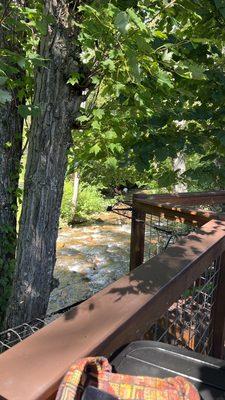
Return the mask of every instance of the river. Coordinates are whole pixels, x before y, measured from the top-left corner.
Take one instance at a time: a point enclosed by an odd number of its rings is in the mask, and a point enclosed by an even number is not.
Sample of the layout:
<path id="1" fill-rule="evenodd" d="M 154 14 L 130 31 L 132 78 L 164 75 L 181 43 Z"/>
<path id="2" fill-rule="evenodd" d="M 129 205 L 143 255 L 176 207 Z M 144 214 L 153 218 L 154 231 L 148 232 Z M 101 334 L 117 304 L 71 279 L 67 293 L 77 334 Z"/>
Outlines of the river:
<path id="1" fill-rule="evenodd" d="M 97 221 L 92 224 L 73 227 L 65 227 L 59 230 L 59 234 L 57 244 L 57 260 L 54 273 L 54 277 L 59 280 L 59 286 L 52 291 L 50 298 L 48 310 L 48 315 L 69 305 L 82 300 L 90 296 L 128 272 L 129 266 L 130 238 L 130 220 L 111 213 L 105 213 L 100 215 Z"/>

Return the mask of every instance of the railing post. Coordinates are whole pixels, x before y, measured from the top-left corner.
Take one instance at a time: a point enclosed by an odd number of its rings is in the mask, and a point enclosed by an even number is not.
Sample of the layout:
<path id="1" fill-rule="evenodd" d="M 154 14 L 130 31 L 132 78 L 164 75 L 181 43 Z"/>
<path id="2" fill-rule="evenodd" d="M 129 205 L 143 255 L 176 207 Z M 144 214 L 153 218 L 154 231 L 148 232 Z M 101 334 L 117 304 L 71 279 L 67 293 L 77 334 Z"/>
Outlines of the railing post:
<path id="1" fill-rule="evenodd" d="M 223 359 L 224 357 L 224 352 L 225 330 L 225 252 L 221 255 L 220 260 L 219 271 L 218 284 L 215 295 L 214 302 L 214 306 L 212 312 L 213 312 L 212 319 L 213 317 L 212 326 L 212 331 L 213 335 L 212 342 L 212 356 Z"/>
<path id="2" fill-rule="evenodd" d="M 145 225 L 146 213 L 142 211 L 135 206 L 133 208 L 132 215 L 131 234 L 130 255 L 130 270 L 132 270 L 143 263 L 144 257 L 144 253 L 145 231 Z"/>

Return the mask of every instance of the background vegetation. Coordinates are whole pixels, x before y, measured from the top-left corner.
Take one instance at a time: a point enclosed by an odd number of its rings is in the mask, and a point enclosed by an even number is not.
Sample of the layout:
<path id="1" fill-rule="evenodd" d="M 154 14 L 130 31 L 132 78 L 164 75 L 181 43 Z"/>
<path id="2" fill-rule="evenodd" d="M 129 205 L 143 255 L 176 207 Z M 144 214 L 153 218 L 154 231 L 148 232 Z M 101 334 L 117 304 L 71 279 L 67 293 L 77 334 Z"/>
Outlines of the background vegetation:
<path id="1" fill-rule="evenodd" d="M 225 78 L 225 0 L 111 0 L 75 1 L 72 7 L 69 1 L 54 0 L 24 2 L 17 0 L 0 2 L 0 124 L 1 128 L 0 153 L 0 273 L 0 321 L 4 319 L 11 290 L 12 294 L 7 321 L 8 326 L 45 313 L 50 292 L 55 260 L 55 248 L 64 180 L 67 176 L 60 217 L 69 222 L 74 221 L 74 210 L 71 203 L 73 173 L 79 169 L 81 184 L 76 215 L 86 219 L 94 211 L 102 211 L 108 201 L 104 196 L 113 194 L 113 189 L 119 186 L 148 188 L 153 191 L 173 191 L 178 182 L 185 184 L 188 190 L 212 190 L 224 188 L 225 170 L 225 133 L 224 126 Z M 25 152 L 27 156 L 20 227 L 17 241 L 16 221 L 18 201 L 21 201 L 21 191 L 18 185 L 18 178 L 21 168 L 21 155 Z M 182 174 L 173 161 L 182 157 L 185 168 Z"/>

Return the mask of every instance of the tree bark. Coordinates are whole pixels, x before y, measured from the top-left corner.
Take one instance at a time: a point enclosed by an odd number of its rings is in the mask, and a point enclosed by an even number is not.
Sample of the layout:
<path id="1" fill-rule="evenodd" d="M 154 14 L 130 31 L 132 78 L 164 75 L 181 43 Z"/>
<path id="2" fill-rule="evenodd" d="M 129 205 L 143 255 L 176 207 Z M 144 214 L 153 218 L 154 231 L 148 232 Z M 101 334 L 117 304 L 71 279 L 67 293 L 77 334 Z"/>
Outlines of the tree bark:
<path id="1" fill-rule="evenodd" d="M 72 72 L 79 72 L 79 56 L 80 52 L 77 40 L 78 32 L 77 28 L 70 24 L 71 11 L 70 6 L 72 2 L 61 0 L 45 0 L 46 13 L 53 18 L 49 26 L 47 35 L 42 38 L 40 45 L 40 56 L 46 59 L 45 65 L 37 70 L 34 104 L 40 107 L 40 114 L 32 120 L 25 179 L 24 196 L 18 241 L 16 270 L 13 288 L 13 292 L 7 314 L 6 325 L 13 326 L 29 321 L 37 317 L 41 318 L 45 316 L 50 295 L 54 268 L 56 257 L 56 243 L 61 202 L 67 162 L 67 153 L 72 141 L 71 136 L 71 130 L 82 99 L 82 91 L 79 86 L 73 86 L 66 83 Z"/>
<path id="2" fill-rule="evenodd" d="M 10 295 L 15 264 L 16 236 L 17 195 L 21 155 L 22 153 L 22 139 L 23 121 L 18 112 L 18 104 L 17 91 L 15 87 L 11 92 L 12 100 L 0 105 L 0 327 L 4 320 L 7 305 Z M 12 51 L 19 51 L 18 44 L 11 33 L 9 28 L 2 24 L 0 27 L 0 48 Z M 8 1 L 2 1 L 2 14 L 6 16 L 10 11 Z M 12 78 L 19 79 L 18 75 Z M 5 56 L 4 62 L 8 62 Z"/>
<path id="3" fill-rule="evenodd" d="M 22 121 L 18 113 L 15 100 L 0 107 L 0 194 L 0 324 L 3 322 L 4 316 L 9 298 L 13 277 L 15 262 L 16 236 L 17 193 L 18 185 L 22 140 Z"/>

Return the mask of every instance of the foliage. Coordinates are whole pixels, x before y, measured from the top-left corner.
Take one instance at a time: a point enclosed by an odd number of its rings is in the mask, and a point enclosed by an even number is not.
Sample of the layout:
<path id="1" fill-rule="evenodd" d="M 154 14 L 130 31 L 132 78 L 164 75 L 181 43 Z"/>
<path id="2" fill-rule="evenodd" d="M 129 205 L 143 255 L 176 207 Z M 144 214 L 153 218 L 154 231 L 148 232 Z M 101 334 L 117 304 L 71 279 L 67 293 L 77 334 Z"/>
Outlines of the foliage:
<path id="1" fill-rule="evenodd" d="M 110 199 L 105 199 L 101 193 L 98 186 L 81 183 L 79 188 L 78 203 L 75 211 L 72 203 L 73 189 L 73 181 L 67 178 L 65 182 L 64 188 L 64 192 L 61 209 L 61 217 L 62 221 L 68 224 L 72 224 L 76 221 L 89 219 L 91 214 L 106 211 L 107 206 L 112 203 Z"/>
<path id="2" fill-rule="evenodd" d="M 114 171 L 114 176 L 120 175 L 123 170 L 125 174 L 129 166 L 135 166 L 137 175 L 141 173 L 147 181 L 158 181 L 159 186 L 172 187 L 179 177 L 172 170 L 172 160 L 180 152 L 186 153 L 187 159 L 191 159 L 198 153 L 198 165 L 189 164 L 190 168 L 182 178 L 192 184 L 206 188 L 223 186 L 224 176 L 224 130 L 223 126 L 224 78 L 224 10 L 222 1 L 193 1 L 187 0 L 155 1 L 150 6 L 149 1 L 132 2 L 133 8 L 129 2 L 97 1 L 82 7 L 85 17 L 81 27 L 80 41 L 83 49 L 82 59 L 92 72 L 91 77 L 92 83 L 96 85 L 96 91 L 88 99 L 78 120 L 81 128 L 75 142 L 75 159 L 78 160 L 85 176 L 96 176 L 99 164 L 103 170 Z M 79 81 L 82 85 L 82 75 Z"/>
<path id="3" fill-rule="evenodd" d="M 103 194 L 102 196 L 99 189 L 97 186 L 93 186 L 81 183 L 78 197 L 77 214 L 78 216 L 85 217 L 93 213 L 104 211 L 106 211 L 106 209 L 109 203 L 109 200 L 104 199 Z"/>
<path id="4" fill-rule="evenodd" d="M 73 184 L 72 180 L 68 179 L 66 179 L 64 185 L 64 190 L 61 207 L 61 217 L 62 221 L 67 223 L 70 224 L 73 219 L 74 215 L 74 208 L 72 203 L 73 189 Z"/>
<path id="5" fill-rule="evenodd" d="M 40 36 L 46 33 L 47 23 L 46 17 L 43 16 L 43 7 L 40 1 L 29 1 L 29 7 L 25 7 L 20 1 L 10 1 L 6 4 L 0 3 L 0 17 L 3 35 L 3 40 L 0 51 L 0 104 L 3 104 L 14 99 L 17 103 L 19 112 L 24 119 L 31 115 L 36 115 L 38 111 L 36 107 L 32 105 L 32 97 L 34 82 L 34 67 L 43 65 L 44 60 L 41 59 L 37 52 L 37 48 Z"/>
<path id="6" fill-rule="evenodd" d="M 73 173 L 75 160 L 79 165 L 82 178 L 77 214 L 83 217 L 94 211 L 103 210 L 105 202 L 98 188 L 130 182 L 155 188 L 162 187 L 171 190 L 178 179 L 177 173 L 173 170 L 172 161 L 179 152 L 185 154 L 187 161 L 187 172 L 180 178 L 189 183 L 189 188 L 223 188 L 225 175 L 225 145 L 224 116 L 225 86 L 225 31 L 224 27 L 225 11 L 224 0 L 94 0 L 79 3 L 83 18 L 73 21 L 80 30 L 79 40 L 81 68 L 65 78 L 68 85 L 72 85 L 75 93 L 83 93 L 84 101 L 73 132 L 74 146 L 69 155 L 71 163 L 69 169 Z M 0 102 L 2 106 L 12 101 L 16 102 L 20 115 L 29 122 L 30 116 L 35 117 L 41 110 L 33 105 L 34 68 L 45 68 L 45 60 L 39 57 L 37 49 L 40 37 L 46 33 L 51 20 L 42 13 L 43 2 L 30 0 L 25 6 L 19 1 L 0 2 L 1 35 L 0 60 Z M 74 218 L 72 204 L 72 181 L 66 181 L 61 215 L 69 221 Z M 8 280 L 2 279 L 8 294 Z"/>

